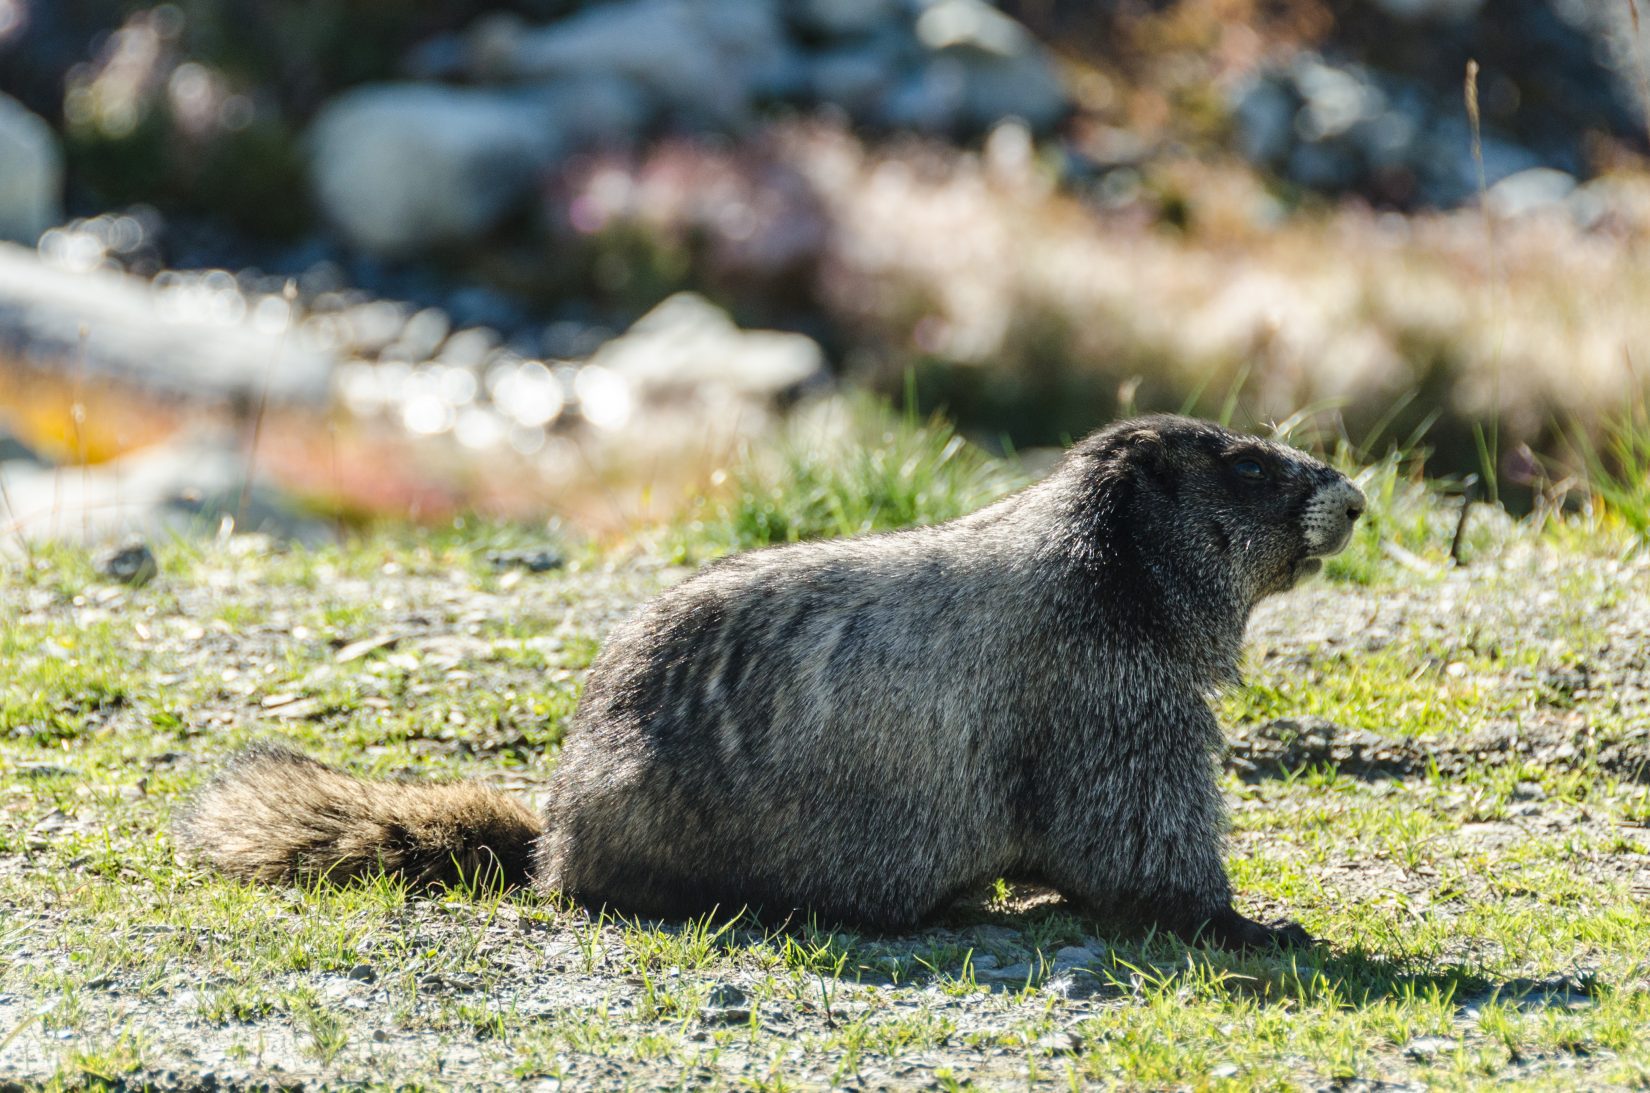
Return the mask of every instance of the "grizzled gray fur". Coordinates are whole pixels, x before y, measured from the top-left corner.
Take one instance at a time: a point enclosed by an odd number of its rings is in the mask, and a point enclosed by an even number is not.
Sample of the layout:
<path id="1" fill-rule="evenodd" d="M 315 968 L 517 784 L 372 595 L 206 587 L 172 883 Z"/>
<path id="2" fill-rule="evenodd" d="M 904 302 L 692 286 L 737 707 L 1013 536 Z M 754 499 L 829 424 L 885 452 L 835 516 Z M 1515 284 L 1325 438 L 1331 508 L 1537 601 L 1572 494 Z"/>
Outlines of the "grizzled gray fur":
<path id="1" fill-rule="evenodd" d="M 591 673 L 556 773 L 541 834 L 512 814 L 490 825 L 467 819 L 444 842 L 509 838 L 491 849 L 510 879 L 628 913 L 665 917 L 749 908 L 776 919 L 798 912 L 884 930 L 910 927 L 960 894 L 996 877 L 1042 881 L 1102 918 L 1146 922 L 1227 945 L 1304 944 L 1299 926 L 1265 927 L 1237 913 L 1223 863 L 1224 810 L 1216 775 L 1222 738 L 1206 696 L 1235 680 L 1247 616 L 1260 598 L 1289 587 L 1346 544 L 1365 500 L 1344 476 L 1296 450 L 1190 419 L 1160 415 L 1118 423 L 1079 442 L 1044 481 L 947 525 L 760 550 L 719 561 L 655 599 L 612 635 Z M 209 785 L 179 828 L 189 852 L 233 874 L 272 880 L 271 862 L 288 862 L 287 877 L 313 872 L 326 847 L 293 844 L 292 830 L 334 832 L 345 795 L 329 798 L 328 821 L 304 820 L 315 775 L 293 757 L 294 778 L 268 750 Z M 386 791 L 406 810 L 409 786 L 354 781 L 363 826 L 386 829 Z M 347 875 L 369 865 L 371 834 L 334 838 L 336 867 Z M 432 802 L 395 831 L 428 829 L 453 802 Z M 377 863 L 393 871 L 401 859 L 429 860 L 399 845 Z M 525 877 L 520 840 L 534 844 Z"/>

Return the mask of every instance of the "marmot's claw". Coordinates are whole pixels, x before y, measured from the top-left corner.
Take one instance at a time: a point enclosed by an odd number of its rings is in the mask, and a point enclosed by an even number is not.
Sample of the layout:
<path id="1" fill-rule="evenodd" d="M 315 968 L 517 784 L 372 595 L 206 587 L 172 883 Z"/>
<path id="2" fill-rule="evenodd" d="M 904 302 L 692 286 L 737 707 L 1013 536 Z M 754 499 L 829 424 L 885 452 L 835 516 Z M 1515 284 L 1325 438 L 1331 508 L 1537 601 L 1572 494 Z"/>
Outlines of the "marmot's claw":
<path id="1" fill-rule="evenodd" d="M 1292 922 L 1285 922 L 1274 927 L 1262 927 L 1271 934 L 1270 943 L 1280 949 L 1310 949 L 1321 943 L 1306 931 L 1300 924 Z"/>
<path id="2" fill-rule="evenodd" d="M 1286 922 L 1272 927 L 1249 919 L 1231 908 L 1208 921 L 1202 935 L 1203 940 L 1216 947 L 1238 950 L 1283 950 L 1310 949 L 1319 943 L 1298 923 Z"/>

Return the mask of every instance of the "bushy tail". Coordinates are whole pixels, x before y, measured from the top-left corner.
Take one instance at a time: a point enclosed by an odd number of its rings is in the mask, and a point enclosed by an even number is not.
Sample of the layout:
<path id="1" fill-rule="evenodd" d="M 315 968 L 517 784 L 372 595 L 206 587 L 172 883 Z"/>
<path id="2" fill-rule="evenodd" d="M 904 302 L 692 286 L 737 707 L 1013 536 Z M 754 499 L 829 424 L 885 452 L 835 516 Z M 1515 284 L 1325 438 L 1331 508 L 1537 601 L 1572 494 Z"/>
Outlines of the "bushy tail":
<path id="1" fill-rule="evenodd" d="M 272 883 L 335 881 L 388 874 L 416 887 L 461 883 L 526 885 L 533 843 L 543 826 L 528 808 L 504 795 L 470 783 L 405 783 L 363 780 L 276 745 L 255 745 L 235 756 L 228 768 L 203 788 L 176 824 L 176 838 L 184 855 L 239 879 Z"/>

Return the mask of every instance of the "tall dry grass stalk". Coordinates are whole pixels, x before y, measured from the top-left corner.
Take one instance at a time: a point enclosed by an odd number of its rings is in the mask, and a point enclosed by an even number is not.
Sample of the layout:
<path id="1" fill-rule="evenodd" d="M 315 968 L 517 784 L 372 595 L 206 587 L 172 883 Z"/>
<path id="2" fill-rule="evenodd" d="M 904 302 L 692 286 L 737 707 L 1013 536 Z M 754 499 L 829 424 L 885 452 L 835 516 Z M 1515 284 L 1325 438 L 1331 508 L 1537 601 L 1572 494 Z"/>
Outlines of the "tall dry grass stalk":
<path id="1" fill-rule="evenodd" d="M 258 449 L 268 405 L 269 377 L 280 364 L 292 328 L 296 320 L 297 285 L 295 280 L 289 278 L 284 285 L 282 296 L 287 308 L 286 321 L 262 380 L 253 416 L 242 483 L 233 517 L 233 525 L 238 528 L 244 523 L 255 471 Z"/>
<path id="2" fill-rule="evenodd" d="M 1482 148 L 1481 118 L 1478 91 L 1479 63 L 1474 59 L 1469 59 L 1465 68 L 1464 97 L 1471 133 L 1471 148 L 1477 174 L 1480 205 L 1490 267 L 1489 284 L 1491 320 L 1495 330 L 1490 363 L 1492 391 L 1488 434 L 1481 423 L 1473 426 L 1488 502 L 1499 504 L 1499 450 L 1502 397 L 1502 351 L 1504 346 L 1506 325 L 1503 320 L 1501 284 L 1502 273 L 1493 218 L 1489 207 L 1487 177 Z"/>
<path id="3" fill-rule="evenodd" d="M 76 365 L 76 373 L 69 413 L 71 435 L 81 475 L 81 542 L 90 546 L 90 473 L 86 437 L 86 406 L 84 397 L 88 360 L 89 327 L 82 323 L 78 332 L 78 353 Z"/>

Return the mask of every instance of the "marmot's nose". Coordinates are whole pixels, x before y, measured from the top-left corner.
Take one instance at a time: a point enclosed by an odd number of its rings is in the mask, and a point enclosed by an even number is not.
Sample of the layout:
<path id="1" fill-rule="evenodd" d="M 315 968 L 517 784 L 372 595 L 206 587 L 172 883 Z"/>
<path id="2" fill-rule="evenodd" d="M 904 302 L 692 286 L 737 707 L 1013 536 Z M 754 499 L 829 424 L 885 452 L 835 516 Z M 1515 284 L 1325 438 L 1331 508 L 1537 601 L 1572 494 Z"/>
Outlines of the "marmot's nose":
<path id="1" fill-rule="evenodd" d="M 1364 514 L 1366 510 L 1366 500 L 1361 494 L 1355 499 L 1351 500 L 1347 503 L 1346 512 L 1349 521 L 1354 522 Z"/>

